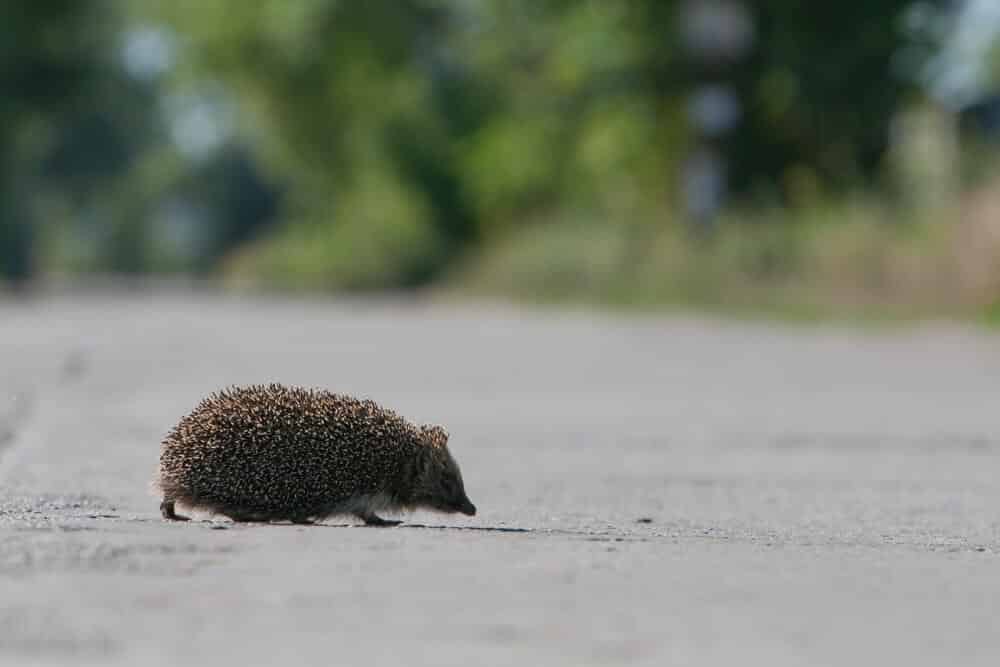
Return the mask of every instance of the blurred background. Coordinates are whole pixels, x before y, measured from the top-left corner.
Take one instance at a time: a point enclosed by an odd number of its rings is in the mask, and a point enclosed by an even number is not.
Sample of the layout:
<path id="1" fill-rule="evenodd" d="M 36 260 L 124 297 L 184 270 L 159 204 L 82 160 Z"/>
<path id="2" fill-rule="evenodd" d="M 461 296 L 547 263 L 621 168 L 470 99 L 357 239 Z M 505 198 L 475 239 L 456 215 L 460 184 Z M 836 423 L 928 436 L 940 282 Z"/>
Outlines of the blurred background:
<path id="1" fill-rule="evenodd" d="M 677 306 L 789 316 L 1000 318 L 1000 3 L 990 0 L 844 0 L 838 3 L 726 0 L 257 0 L 34 0 L 0 3 L 0 281 L 7 289 L 93 277 L 190 278 L 234 289 L 334 292 L 422 289 L 492 297 L 653 308 Z"/>

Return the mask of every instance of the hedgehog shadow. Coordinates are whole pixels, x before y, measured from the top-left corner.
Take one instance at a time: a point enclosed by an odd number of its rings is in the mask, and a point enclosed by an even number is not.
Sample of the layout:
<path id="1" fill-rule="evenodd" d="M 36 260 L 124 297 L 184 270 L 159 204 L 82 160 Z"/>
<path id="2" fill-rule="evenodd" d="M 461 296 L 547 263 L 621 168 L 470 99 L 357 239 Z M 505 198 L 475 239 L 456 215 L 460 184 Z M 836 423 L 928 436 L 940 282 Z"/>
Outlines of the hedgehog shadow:
<path id="1" fill-rule="evenodd" d="M 414 523 L 404 523 L 397 527 L 402 528 L 407 528 L 433 530 L 466 531 L 488 532 L 503 533 L 527 533 L 536 532 L 532 529 L 526 528 L 486 526 L 466 526 L 444 525 L 437 525 Z"/>
<path id="2" fill-rule="evenodd" d="M 524 528 L 493 526 L 471 526 L 415 523 L 404 523 L 394 526 L 383 527 L 379 526 L 370 526 L 362 524 L 342 523 L 316 523 L 309 526 L 316 528 L 356 528 L 390 530 L 408 529 L 454 531 L 467 531 L 501 533 L 527 533 L 536 532 L 532 529 Z M 290 525 L 274 523 L 273 525 Z"/>
<path id="3" fill-rule="evenodd" d="M 503 526 L 476 526 L 416 523 L 403 523 L 392 526 L 378 526 L 353 523 L 320 523 L 298 524 L 282 521 L 260 522 L 236 522 L 203 519 L 193 521 L 193 525 L 200 525 L 212 530 L 275 528 L 320 529 L 366 529 L 387 531 L 409 529 L 436 531 L 468 532 L 510 534 L 531 534 L 549 536 L 560 536 L 582 538 L 592 541 L 648 541 L 648 536 L 632 536 L 586 530 L 577 530 L 566 528 L 526 528 Z M 159 519 L 138 519 L 142 521 L 159 522 Z"/>

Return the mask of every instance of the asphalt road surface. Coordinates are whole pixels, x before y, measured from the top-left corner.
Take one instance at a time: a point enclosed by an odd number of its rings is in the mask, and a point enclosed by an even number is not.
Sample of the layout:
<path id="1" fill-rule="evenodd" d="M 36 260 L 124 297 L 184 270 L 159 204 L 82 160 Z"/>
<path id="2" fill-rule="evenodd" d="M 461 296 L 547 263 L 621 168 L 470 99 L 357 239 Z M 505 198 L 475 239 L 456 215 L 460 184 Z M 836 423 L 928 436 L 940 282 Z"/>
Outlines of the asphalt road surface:
<path id="1" fill-rule="evenodd" d="M 673 317 L 630 318 L 482 306 L 219 297 L 162 291 L 158 293 L 62 294 L 26 301 L 0 300 L 0 664 L 203 665 L 892 665 L 997 665 L 1000 650 L 1000 336 L 946 325 L 899 331 L 795 328 Z M 204 395 L 225 385 L 273 381 L 322 387 L 369 396 L 413 419 L 446 424 L 478 517 L 413 514 L 398 528 L 367 528 L 337 519 L 318 526 L 236 525 L 221 517 L 183 524 L 162 522 L 149 487 L 163 434 Z"/>

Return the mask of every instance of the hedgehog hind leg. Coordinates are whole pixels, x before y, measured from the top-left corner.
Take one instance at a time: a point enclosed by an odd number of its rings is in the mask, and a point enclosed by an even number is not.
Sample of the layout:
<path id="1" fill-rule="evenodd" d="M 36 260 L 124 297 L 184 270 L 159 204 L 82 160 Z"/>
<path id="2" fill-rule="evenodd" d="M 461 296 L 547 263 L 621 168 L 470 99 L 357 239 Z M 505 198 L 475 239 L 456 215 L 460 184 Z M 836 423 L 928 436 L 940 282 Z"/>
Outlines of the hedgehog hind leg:
<path id="1" fill-rule="evenodd" d="M 173 521 L 190 521 L 189 517 L 183 516 L 176 513 L 175 500 L 164 498 L 160 505 L 161 516 L 166 520 Z"/>
<path id="2" fill-rule="evenodd" d="M 390 520 L 384 519 L 378 516 L 373 512 L 357 513 L 358 518 L 362 519 L 366 525 L 378 527 L 390 527 L 399 525 L 403 522 L 399 520 Z"/>

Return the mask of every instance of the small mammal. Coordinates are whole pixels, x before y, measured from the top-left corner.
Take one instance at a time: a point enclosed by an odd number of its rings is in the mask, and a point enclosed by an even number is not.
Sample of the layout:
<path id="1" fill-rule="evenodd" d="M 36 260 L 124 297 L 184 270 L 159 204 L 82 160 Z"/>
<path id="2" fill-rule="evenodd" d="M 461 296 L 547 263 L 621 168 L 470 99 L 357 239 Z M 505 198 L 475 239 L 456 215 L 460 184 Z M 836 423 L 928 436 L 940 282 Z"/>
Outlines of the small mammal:
<path id="1" fill-rule="evenodd" d="M 168 520 L 188 520 L 175 512 L 175 504 L 228 516 L 235 521 L 289 521 L 306 524 L 336 515 L 354 515 L 369 525 L 386 526 L 401 523 L 381 518 L 377 513 L 422 509 L 475 516 L 476 509 L 466 494 L 461 473 L 447 446 L 448 435 L 442 427 L 433 425 L 417 426 L 371 401 L 325 391 L 271 384 L 229 388 L 210 395 L 172 429 L 163 442 L 154 487 L 162 494 L 161 515 Z"/>

